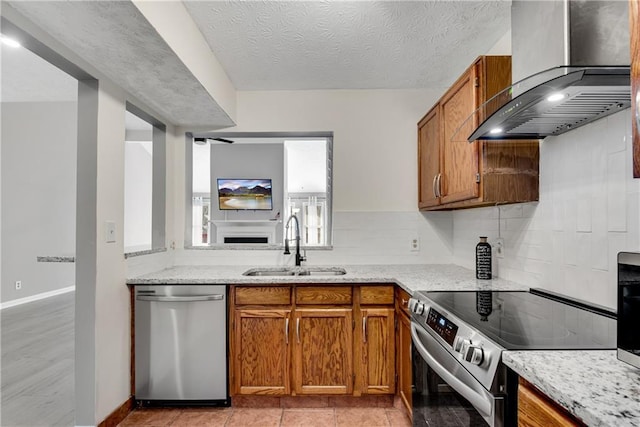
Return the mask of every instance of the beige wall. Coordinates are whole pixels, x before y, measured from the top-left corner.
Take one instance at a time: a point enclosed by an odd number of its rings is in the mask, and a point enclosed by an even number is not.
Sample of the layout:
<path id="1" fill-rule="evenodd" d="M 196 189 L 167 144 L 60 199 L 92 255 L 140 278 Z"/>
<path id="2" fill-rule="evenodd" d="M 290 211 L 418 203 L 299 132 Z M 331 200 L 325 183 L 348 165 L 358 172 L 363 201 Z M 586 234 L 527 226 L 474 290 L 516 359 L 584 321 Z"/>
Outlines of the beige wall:
<path id="1" fill-rule="evenodd" d="M 438 90 L 326 90 L 322 91 L 284 91 L 238 92 L 238 122 L 237 131 L 334 131 L 334 211 L 415 211 L 417 207 L 416 123 L 442 93 Z"/>

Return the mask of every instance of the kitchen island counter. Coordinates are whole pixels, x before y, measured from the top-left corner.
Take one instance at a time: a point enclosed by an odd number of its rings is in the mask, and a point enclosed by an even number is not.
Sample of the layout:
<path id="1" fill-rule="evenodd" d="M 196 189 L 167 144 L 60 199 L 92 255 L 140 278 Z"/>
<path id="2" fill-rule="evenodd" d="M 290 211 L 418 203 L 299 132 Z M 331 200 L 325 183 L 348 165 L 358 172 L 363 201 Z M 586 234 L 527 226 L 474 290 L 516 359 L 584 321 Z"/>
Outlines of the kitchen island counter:
<path id="1" fill-rule="evenodd" d="M 604 351 L 505 351 L 502 356 L 503 362 L 523 378 L 589 426 L 640 426 L 640 370 L 617 359 L 615 349 Z"/>
<path id="2" fill-rule="evenodd" d="M 505 279 L 477 280 L 474 271 L 460 266 L 450 264 L 410 265 L 344 265 L 332 266 L 346 269 L 345 275 L 279 276 L 243 276 L 242 273 L 257 266 L 246 265 L 236 266 L 177 266 L 156 272 L 129 278 L 126 283 L 132 285 L 175 284 L 273 284 L 294 283 L 351 284 L 364 283 L 395 283 L 411 294 L 416 291 L 455 290 L 526 290 L 530 288 Z M 308 266 L 320 269 L 323 266 Z"/>

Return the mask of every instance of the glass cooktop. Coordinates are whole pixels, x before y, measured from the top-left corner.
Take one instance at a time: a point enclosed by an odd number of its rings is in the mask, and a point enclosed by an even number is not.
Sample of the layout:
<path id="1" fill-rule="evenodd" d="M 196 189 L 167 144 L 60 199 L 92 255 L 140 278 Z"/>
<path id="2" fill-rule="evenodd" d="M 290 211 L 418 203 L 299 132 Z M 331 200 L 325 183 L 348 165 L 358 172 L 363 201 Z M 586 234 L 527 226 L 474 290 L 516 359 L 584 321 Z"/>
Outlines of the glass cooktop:
<path id="1" fill-rule="evenodd" d="M 576 301 L 568 301 L 534 292 L 524 291 L 476 291 L 420 292 L 418 298 L 426 297 L 451 314 L 464 321 L 468 325 L 506 349 L 511 350 L 580 349 L 616 349 L 616 325 L 615 314 L 596 307 L 587 307 Z"/>

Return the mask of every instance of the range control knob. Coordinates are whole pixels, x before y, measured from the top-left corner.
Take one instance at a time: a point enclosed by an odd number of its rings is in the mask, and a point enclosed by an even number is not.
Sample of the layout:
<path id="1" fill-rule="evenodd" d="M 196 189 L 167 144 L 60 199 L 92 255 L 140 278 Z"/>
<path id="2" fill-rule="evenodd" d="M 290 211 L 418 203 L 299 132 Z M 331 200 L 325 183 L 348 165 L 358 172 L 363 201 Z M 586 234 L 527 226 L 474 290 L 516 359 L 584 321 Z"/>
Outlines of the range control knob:
<path id="1" fill-rule="evenodd" d="M 417 299 L 411 298 L 410 298 L 408 303 L 408 307 L 410 311 L 415 313 L 416 312 L 416 308 L 419 301 Z"/>
<path id="2" fill-rule="evenodd" d="M 464 353 L 464 349 L 470 345 L 471 341 L 462 337 L 458 336 L 456 336 L 454 340 L 452 348 L 453 348 L 453 350 L 459 353 Z"/>
<path id="3" fill-rule="evenodd" d="M 481 365 L 484 360 L 484 352 L 483 348 L 475 344 L 467 346 L 464 352 L 464 360 L 472 364 L 477 365 Z"/>

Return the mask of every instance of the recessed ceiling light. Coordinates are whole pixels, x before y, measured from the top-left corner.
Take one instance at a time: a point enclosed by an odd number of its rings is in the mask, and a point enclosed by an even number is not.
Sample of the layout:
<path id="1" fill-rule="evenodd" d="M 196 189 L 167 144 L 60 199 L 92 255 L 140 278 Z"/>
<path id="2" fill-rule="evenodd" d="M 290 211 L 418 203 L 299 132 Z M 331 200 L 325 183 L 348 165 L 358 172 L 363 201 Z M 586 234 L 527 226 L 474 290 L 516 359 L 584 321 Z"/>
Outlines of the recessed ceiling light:
<path id="1" fill-rule="evenodd" d="M 489 133 L 492 134 L 500 134 L 504 131 L 503 130 L 502 128 L 495 128 L 491 129 Z"/>
<path id="2" fill-rule="evenodd" d="M 19 42 L 14 39 L 8 37 L 3 35 L 0 35 L 0 42 L 1 42 L 6 45 L 15 48 L 17 48 L 21 46 Z"/>
<path id="3" fill-rule="evenodd" d="M 551 102 L 555 102 L 565 98 L 565 94 L 561 93 L 554 93 L 547 97 L 547 100 Z"/>

